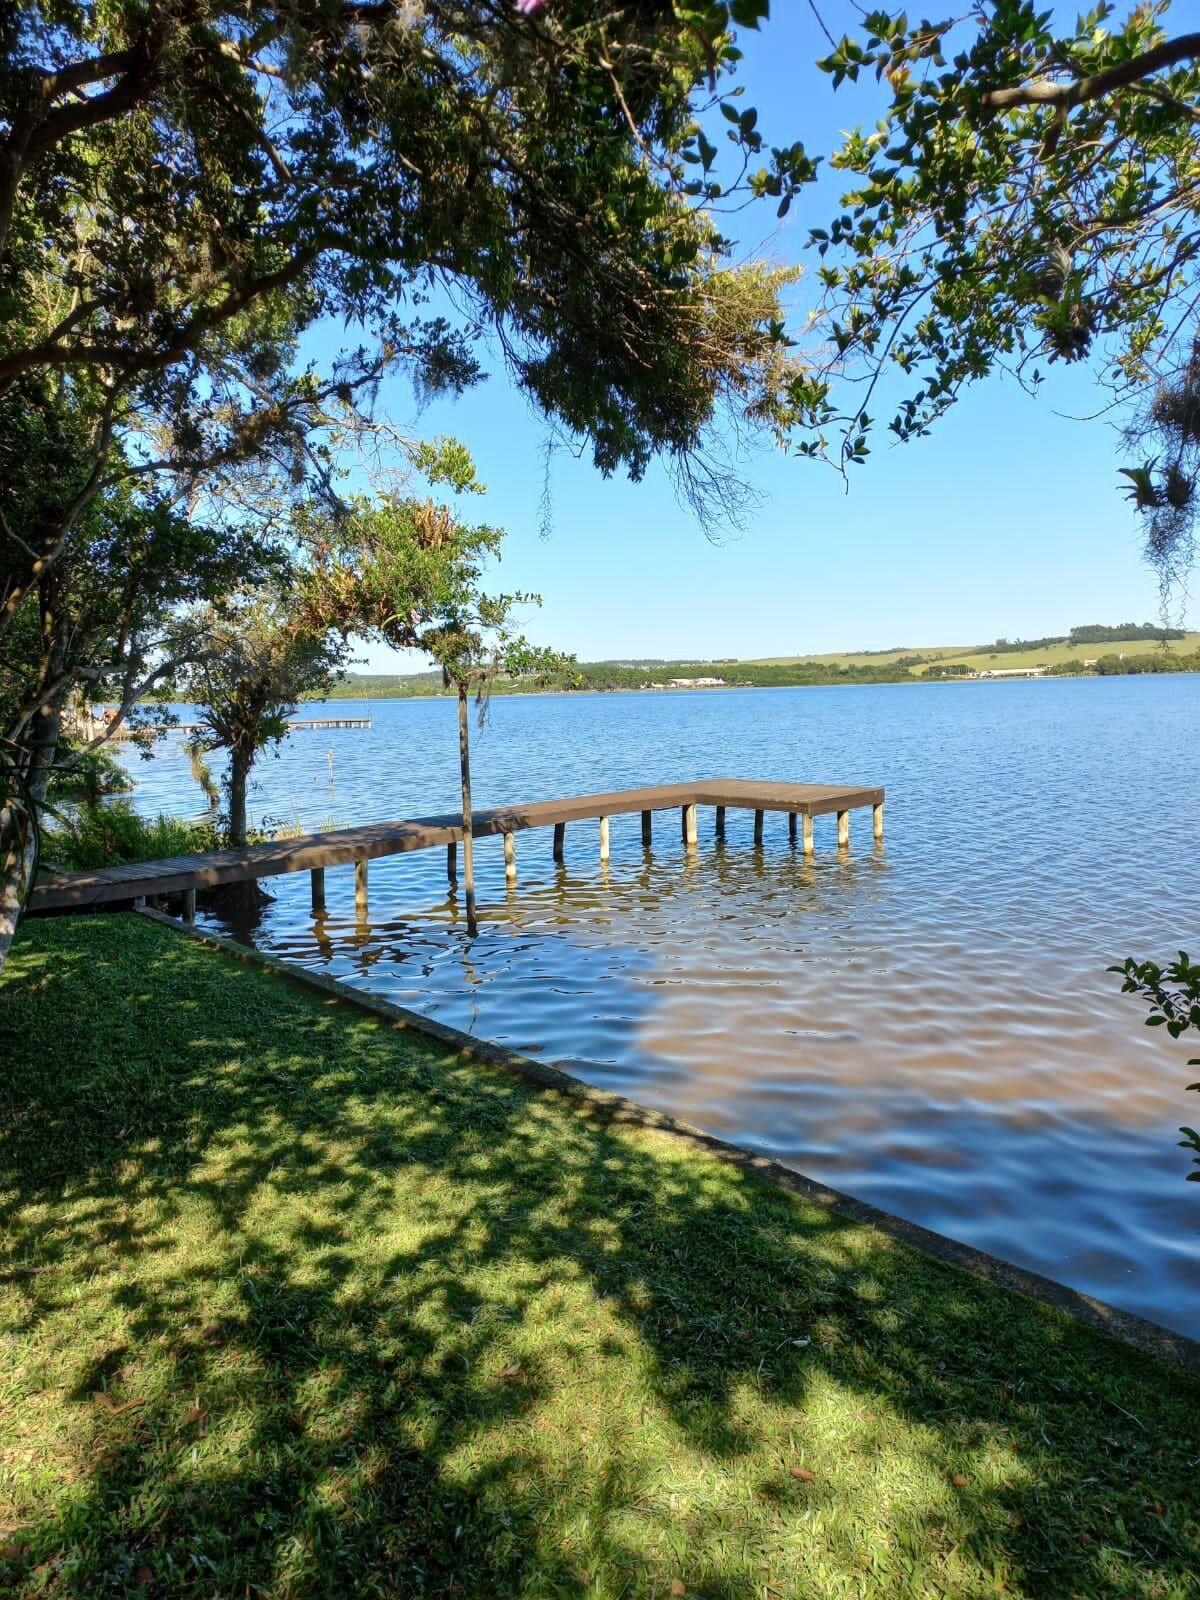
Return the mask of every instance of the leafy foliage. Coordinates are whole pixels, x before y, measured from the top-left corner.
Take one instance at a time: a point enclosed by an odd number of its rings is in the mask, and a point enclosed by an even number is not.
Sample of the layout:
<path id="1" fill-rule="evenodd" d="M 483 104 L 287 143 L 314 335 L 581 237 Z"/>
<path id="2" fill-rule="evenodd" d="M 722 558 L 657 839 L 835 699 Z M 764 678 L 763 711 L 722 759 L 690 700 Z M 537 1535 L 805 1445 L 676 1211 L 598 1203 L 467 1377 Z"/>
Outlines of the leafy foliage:
<path id="1" fill-rule="evenodd" d="M 479 340 L 490 336 L 515 379 L 562 431 L 590 442 L 597 467 L 638 476 L 661 453 L 698 511 L 715 519 L 739 510 L 739 478 L 704 442 L 719 419 L 785 428 L 793 365 L 777 302 L 783 273 L 727 265 L 728 244 L 703 206 L 719 198 L 698 114 L 732 96 L 736 28 L 759 26 L 766 0 L 688 5 L 580 0 L 518 10 L 506 0 L 401 0 L 371 4 L 102 1 L 85 7 L 38 1 L 0 12 L 0 641 L 25 629 L 16 655 L 32 658 L 30 626 L 57 566 L 92 537 L 81 525 L 91 506 L 135 480 L 134 503 L 238 536 L 265 479 L 273 484 L 281 523 L 312 498 L 335 503 L 336 456 L 350 434 L 426 468 L 425 451 L 376 410 L 381 378 L 402 370 L 422 394 L 460 390 L 480 377 Z M 17 790 L 36 804 L 60 706 L 94 667 L 76 654 L 65 667 L 39 660 L 38 719 L 26 714 L 26 682 L 0 684 L 0 722 L 6 737 L 0 804 L 0 879 L 29 855 L 7 840 Z M 743 187 L 786 199 L 809 165 L 800 147 L 775 151 Z M 353 328 L 360 341 L 320 371 L 304 362 L 304 336 L 317 326 Z M 767 155 L 753 111 L 739 111 L 730 130 L 746 171 Z M 93 636 L 97 680 L 118 671 L 109 649 Z M 197 592 L 162 604 L 219 598 L 220 584 L 196 582 Z M 0 906 L 0 956 L 19 884 Z M 198 577 L 202 564 L 182 554 L 175 571 Z M 433 446 L 451 482 L 456 464 Z"/>
<path id="2" fill-rule="evenodd" d="M 247 791 L 249 775 L 257 753 L 286 736 L 288 719 L 302 695 L 322 691 L 337 675 L 349 652 L 344 639 L 307 605 L 304 589 L 283 578 L 255 590 L 233 594 L 188 619 L 188 627 L 202 631 L 208 643 L 204 653 L 186 668 L 179 681 L 183 694 L 196 704 L 205 731 L 196 737 L 196 751 L 228 750 L 227 800 L 230 844 L 239 847 L 247 843 Z"/>
<path id="3" fill-rule="evenodd" d="M 153 821 L 138 814 L 129 800 L 117 799 L 105 804 L 89 804 L 63 825 L 41 830 L 41 859 L 71 870 L 86 870 L 116 863 L 158 859 L 218 848 L 221 841 L 214 825 L 159 815 Z"/>
<path id="4" fill-rule="evenodd" d="M 1099 3 L 1062 32 L 1056 14 L 1027 0 L 999 0 L 960 19 L 918 23 L 876 10 L 821 63 L 836 85 L 871 73 L 891 89 L 890 103 L 875 129 L 852 131 L 831 161 L 851 181 L 838 216 L 811 235 L 821 263 L 830 350 L 822 377 L 807 380 L 818 435 L 803 448 L 813 455 L 831 447 L 825 428 L 839 425 L 841 463 L 860 462 L 868 452 L 876 402 L 897 388 L 900 400 L 888 426 L 900 440 L 925 434 L 968 384 L 1001 367 L 1036 388 L 1044 362 L 1090 362 L 1119 399 L 1135 399 L 1160 429 L 1179 394 L 1190 407 L 1200 224 L 1200 174 L 1194 129 L 1200 109 L 1200 34 L 1167 37 L 1163 22 L 1170 0 L 1134 5 L 1120 22 L 1111 4 Z M 1130 475 L 1133 497 L 1147 517 L 1148 552 L 1163 566 L 1189 527 L 1197 458 L 1177 440 Z"/>
<path id="5" fill-rule="evenodd" d="M 1165 1026 L 1172 1038 L 1180 1038 L 1185 1032 L 1200 1030 L 1200 964 L 1191 962 L 1185 951 L 1179 951 L 1177 959 L 1162 966 L 1150 960 L 1139 962 L 1130 957 L 1121 965 L 1108 969 L 1123 976 L 1122 992 L 1136 993 L 1144 1000 L 1149 1010 L 1146 1022 L 1148 1026 Z M 1180 1146 L 1194 1151 L 1196 1170 L 1188 1174 L 1190 1180 L 1200 1182 L 1200 1132 L 1185 1125 Z M 1189 1066 L 1200 1066 L 1199 1056 L 1188 1061 Z M 1188 1086 L 1190 1090 L 1200 1092 L 1199 1082 Z"/>
<path id="6" fill-rule="evenodd" d="M 68 735 L 60 738 L 56 759 L 62 764 L 51 775 L 47 797 L 52 801 L 81 802 L 86 805 L 98 805 L 106 798 L 129 792 L 134 787 L 132 779 L 108 747 L 84 747 L 79 740 Z"/>
<path id="7" fill-rule="evenodd" d="M 695 109 L 735 67 L 734 25 L 756 27 L 767 11 L 763 0 L 689 6 L 571 0 L 526 18 L 504 0 L 415 0 L 409 5 L 329 5 L 326 0 L 244 7 L 212 0 L 182 8 L 128 0 L 81 9 L 38 3 L 7 13 L 0 95 L 0 384 L 56 370 L 98 372 L 109 382 L 175 385 L 174 414 L 202 395 L 206 370 L 239 347 L 267 378 L 280 340 L 325 317 L 374 329 L 382 349 L 407 360 L 423 388 L 459 387 L 477 374 L 473 338 L 493 327 L 515 378 L 570 431 L 590 437 L 598 466 L 641 473 L 653 452 L 688 456 L 719 405 L 768 406 L 783 332 L 761 278 L 718 269 L 726 242 L 694 200 L 713 198 L 711 184 L 696 190 L 683 160 L 704 147 Z M 783 194 L 795 163 L 781 151 L 761 183 Z M 752 113 L 739 113 L 738 137 L 751 155 L 763 148 Z"/>
<path id="8" fill-rule="evenodd" d="M 169 500 L 147 493 L 136 478 L 121 477 L 122 447 L 111 439 L 103 454 L 117 481 L 88 495 L 74 522 L 72 539 L 53 564 L 43 566 L 30 586 L 23 587 L 19 564 L 3 560 L 20 539 L 0 540 L 0 591 L 8 578 L 5 648 L 0 655 L 0 738 L 16 759 L 25 756 L 25 776 L 36 799 L 52 777 L 80 764 L 95 743 L 59 748 L 60 712 L 74 696 L 116 704 L 120 718 L 133 714 L 137 702 L 196 642 L 170 620 L 174 611 L 261 573 L 268 555 L 248 529 L 183 514 Z M 54 520 L 61 496 L 75 494 L 88 481 L 87 420 L 64 403 L 38 411 L 25 410 L 13 394 L 0 397 L 0 480 L 12 487 L 1 517 L 8 527 L 36 528 Z"/>

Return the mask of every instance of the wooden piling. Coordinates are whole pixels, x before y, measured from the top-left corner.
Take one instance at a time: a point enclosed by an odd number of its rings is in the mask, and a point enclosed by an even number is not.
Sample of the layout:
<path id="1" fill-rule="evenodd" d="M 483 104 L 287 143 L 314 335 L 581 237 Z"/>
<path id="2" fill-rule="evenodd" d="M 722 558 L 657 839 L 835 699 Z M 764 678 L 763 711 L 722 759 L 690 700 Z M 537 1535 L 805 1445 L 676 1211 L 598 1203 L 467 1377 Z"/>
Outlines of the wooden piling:
<path id="1" fill-rule="evenodd" d="M 715 835 L 717 839 L 723 840 L 725 837 L 725 827 L 726 807 L 722 805 L 718 805 L 715 809 Z"/>
<path id="2" fill-rule="evenodd" d="M 882 840 L 884 836 L 884 807 L 882 802 L 873 806 L 872 810 L 874 839 Z"/>
<path id="3" fill-rule="evenodd" d="M 756 847 L 760 847 L 763 842 L 763 835 L 764 813 L 761 809 L 754 810 L 754 819 L 753 842 Z"/>
<path id="4" fill-rule="evenodd" d="M 792 846 L 796 845 L 798 828 L 797 821 L 797 814 L 789 811 L 788 816 L 789 841 Z"/>
<path id="5" fill-rule="evenodd" d="M 446 847 L 446 861 L 448 882 L 454 887 L 457 883 L 457 842 L 450 842 Z"/>
<path id="6" fill-rule="evenodd" d="M 185 890 L 183 896 L 183 920 L 187 923 L 194 923 L 196 915 L 196 889 L 192 887 Z"/>
<path id="7" fill-rule="evenodd" d="M 555 863 L 562 863 L 565 858 L 565 823 L 555 823 L 553 837 L 553 859 Z"/>
<path id="8" fill-rule="evenodd" d="M 683 833 L 685 846 L 689 849 L 695 848 L 697 841 L 697 807 L 694 803 L 683 808 Z"/>
<path id="9" fill-rule="evenodd" d="M 515 847 L 515 840 L 512 833 L 505 833 L 503 837 L 503 844 L 505 871 L 506 880 L 510 882 L 515 881 L 517 874 Z"/>
<path id="10" fill-rule="evenodd" d="M 355 905 L 356 913 L 361 917 L 365 917 L 368 909 L 368 858 L 359 858 L 355 863 Z"/>
<path id="11" fill-rule="evenodd" d="M 311 881 L 311 908 L 314 914 L 322 913 L 326 910 L 325 887 L 325 868 L 313 868 L 310 875 Z"/>
<path id="12" fill-rule="evenodd" d="M 652 819 L 653 813 L 649 810 L 642 810 L 641 815 L 641 834 L 643 849 L 650 849 L 652 844 Z"/>
<path id="13" fill-rule="evenodd" d="M 812 857 L 814 853 L 814 844 L 813 821 L 811 814 L 804 814 L 802 821 L 802 842 L 803 854 L 807 857 Z"/>
<path id="14" fill-rule="evenodd" d="M 601 816 L 599 820 L 599 858 L 601 863 L 607 863 L 610 858 L 610 825 L 608 816 Z"/>
<path id="15" fill-rule="evenodd" d="M 839 848 L 848 847 L 850 840 L 850 812 L 839 810 L 837 814 L 837 836 Z"/>

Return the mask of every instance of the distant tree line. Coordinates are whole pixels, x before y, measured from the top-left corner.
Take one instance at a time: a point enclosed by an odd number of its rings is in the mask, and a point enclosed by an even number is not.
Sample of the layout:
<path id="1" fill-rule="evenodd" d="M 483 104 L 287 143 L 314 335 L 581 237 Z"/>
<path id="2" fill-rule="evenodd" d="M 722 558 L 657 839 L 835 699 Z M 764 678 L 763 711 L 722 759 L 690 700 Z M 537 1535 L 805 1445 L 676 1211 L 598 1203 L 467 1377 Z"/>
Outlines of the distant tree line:
<path id="1" fill-rule="evenodd" d="M 558 691 L 582 690 L 591 692 L 644 690 L 655 684 L 718 677 L 729 687 L 780 687 L 912 681 L 914 677 L 932 680 L 965 679 L 976 670 L 969 659 L 941 661 L 929 653 L 914 651 L 877 664 L 862 662 L 840 663 L 808 659 L 787 663 L 740 662 L 731 658 L 689 661 L 642 657 L 636 661 L 572 663 L 542 685 Z M 964 657 L 1021 652 L 1068 644 L 1181 640 L 1186 632 L 1150 623 L 1108 625 L 1092 624 L 1071 629 L 1069 634 L 1032 640 L 998 640 L 993 647 L 979 646 L 962 651 Z M 1093 672 L 1103 675 L 1152 672 L 1200 671 L 1200 656 L 1161 651 L 1136 656 L 1104 655 L 1095 666 L 1085 666 L 1082 656 L 1049 668 L 1050 674 L 1067 676 Z M 409 697 L 446 693 L 438 671 L 403 675 L 374 674 L 347 677 L 330 692 L 333 698 L 354 699 L 373 695 Z M 520 678 L 500 678 L 492 685 L 494 694 L 527 692 L 531 685 Z M 883 652 L 861 652 L 866 657 Z"/>
<path id="2" fill-rule="evenodd" d="M 1081 659 L 1075 658 L 1049 669 L 1051 674 L 1067 676 L 1084 674 L 1107 675 L 1130 675 L 1193 672 L 1200 672 L 1200 651 L 1189 655 L 1164 651 L 1133 656 L 1110 654 L 1101 657 L 1087 667 Z"/>
<path id="3" fill-rule="evenodd" d="M 1101 625 L 1090 625 L 1072 629 L 1068 640 L 1069 644 L 1087 644 L 1148 639 L 1165 640 L 1177 640 L 1186 637 L 1185 630 L 1165 628 L 1159 624 L 1147 622 L 1142 624 L 1127 623 L 1109 627 Z"/>
<path id="4" fill-rule="evenodd" d="M 988 653 L 1013 653 L 1047 648 L 1064 644 L 1073 645 L 1150 640 L 1162 641 L 1183 639 L 1187 636 L 1185 630 L 1168 628 L 1149 622 L 1138 624 L 1130 622 L 1111 626 L 1095 624 L 1072 628 L 1068 635 L 1043 637 L 1034 639 L 997 639 Z"/>

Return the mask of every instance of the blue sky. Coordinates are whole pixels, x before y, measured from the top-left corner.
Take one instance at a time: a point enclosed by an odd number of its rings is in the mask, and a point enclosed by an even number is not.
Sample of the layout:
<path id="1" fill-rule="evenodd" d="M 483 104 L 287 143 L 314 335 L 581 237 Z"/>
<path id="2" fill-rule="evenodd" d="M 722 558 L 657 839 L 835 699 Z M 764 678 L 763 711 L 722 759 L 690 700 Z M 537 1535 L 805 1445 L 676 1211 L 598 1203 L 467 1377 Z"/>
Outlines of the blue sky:
<path id="1" fill-rule="evenodd" d="M 560 450 L 550 464 L 552 529 L 540 536 L 547 427 L 500 372 L 454 403 L 438 402 L 420 413 L 399 384 L 386 397 L 392 414 L 424 435 L 452 433 L 468 444 L 489 494 L 463 510 L 509 530 L 500 581 L 542 594 L 545 606 L 527 620 L 530 635 L 586 658 L 756 656 L 1040 636 L 1087 622 L 1153 619 L 1158 611 L 1157 584 L 1141 559 L 1138 528 L 1118 489 L 1119 439 L 1108 423 L 1071 420 L 1095 410 L 1103 398 L 1086 373 L 1052 367 L 1036 400 L 1005 379 L 993 379 L 969 392 L 930 439 L 892 448 L 882 433 L 867 465 L 853 473 L 849 494 L 832 470 L 764 447 L 743 465 L 763 501 L 738 537 L 710 543 L 658 468 L 640 484 L 601 479 L 587 461 Z M 834 93 L 811 62 L 828 48 L 804 0 L 774 0 L 774 18 L 758 38 L 748 36 L 742 80 L 770 143 L 802 139 L 812 154 L 833 148 L 840 129 L 873 120 L 875 85 Z M 833 182 L 808 191 L 781 226 L 769 205 L 742 217 L 742 252 L 786 263 L 809 259 L 801 248 L 809 226 L 825 222 L 838 185 Z M 371 670 L 412 670 L 415 663 L 383 648 L 362 652 Z M 843 0 L 827 0 L 823 11 L 835 34 L 849 26 L 854 12 Z M 802 282 L 794 292 L 801 306 L 812 291 Z"/>

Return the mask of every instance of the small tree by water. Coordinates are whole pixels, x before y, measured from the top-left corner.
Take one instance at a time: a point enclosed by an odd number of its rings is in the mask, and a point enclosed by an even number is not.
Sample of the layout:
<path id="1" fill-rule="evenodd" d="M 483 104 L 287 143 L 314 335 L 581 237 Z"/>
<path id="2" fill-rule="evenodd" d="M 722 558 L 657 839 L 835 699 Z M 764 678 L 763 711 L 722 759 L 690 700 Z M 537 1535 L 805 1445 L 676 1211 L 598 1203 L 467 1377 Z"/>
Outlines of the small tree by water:
<path id="1" fill-rule="evenodd" d="M 230 760 L 225 783 L 228 843 L 236 848 L 247 844 L 247 796 L 250 773 L 259 752 L 285 737 L 289 720 L 301 698 L 326 694 L 339 674 L 349 652 L 345 640 L 314 612 L 302 590 L 298 592 L 278 581 L 263 589 L 236 596 L 208 612 L 209 651 L 182 679 L 182 689 L 197 706 L 203 729 L 196 744 L 205 751 L 228 750 Z"/>
<path id="2" fill-rule="evenodd" d="M 516 616 L 522 607 L 540 605 L 540 596 L 523 591 L 487 594 L 482 587 L 487 567 L 500 559 L 504 531 L 491 525 L 468 523 L 431 499 L 360 504 L 353 519 L 331 530 L 326 562 L 326 588 L 332 608 L 342 614 L 357 607 L 358 629 L 396 647 L 420 649 L 441 668 L 446 686 L 456 689 L 466 911 L 469 934 L 478 931 L 474 883 L 468 699 L 474 694 L 481 722 L 486 715 L 492 684 L 501 676 L 519 679 L 533 686 L 562 671 L 574 659 L 531 643 L 517 631 Z"/>

